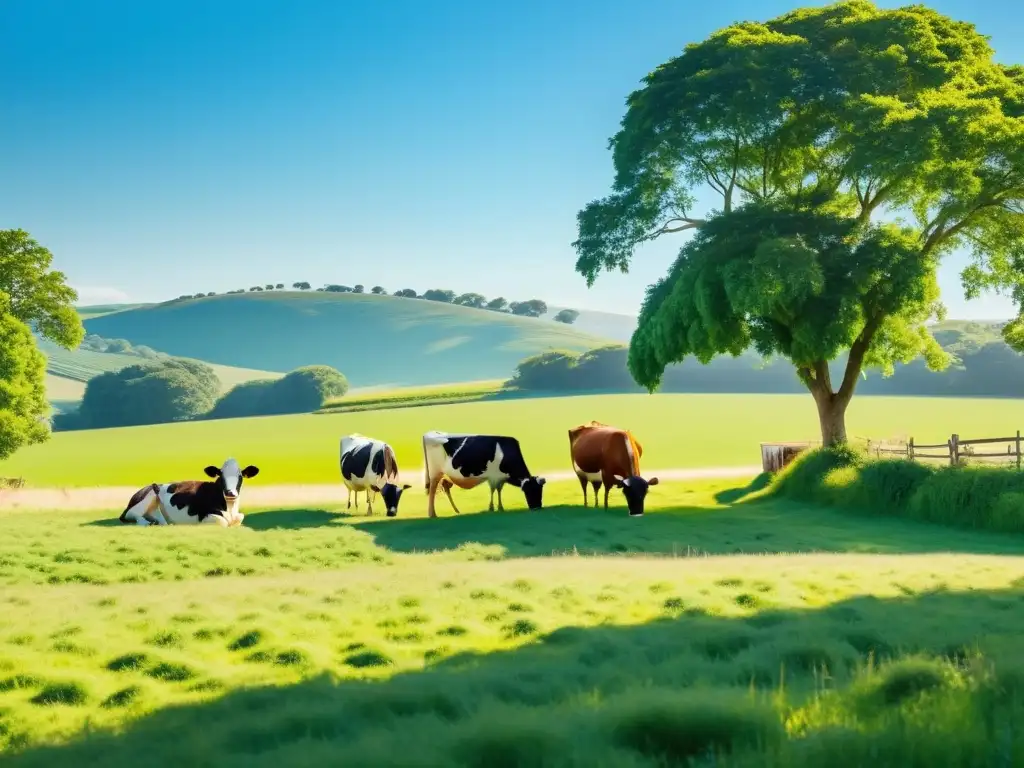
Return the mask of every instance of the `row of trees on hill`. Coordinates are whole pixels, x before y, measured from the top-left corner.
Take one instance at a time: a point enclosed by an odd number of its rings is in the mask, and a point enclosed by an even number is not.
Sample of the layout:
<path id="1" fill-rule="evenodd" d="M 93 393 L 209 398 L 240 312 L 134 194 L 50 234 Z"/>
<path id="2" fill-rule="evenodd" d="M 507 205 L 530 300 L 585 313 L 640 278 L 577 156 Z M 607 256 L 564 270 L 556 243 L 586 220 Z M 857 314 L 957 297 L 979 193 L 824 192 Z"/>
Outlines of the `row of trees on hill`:
<path id="1" fill-rule="evenodd" d="M 317 409 L 328 399 L 344 395 L 349 389 L 347 378 L 330 366 L 316 365 L 299 368 L 278 379 L 242 383 L 222 395 L 220 381 L 212 367 L 199 361 L 166 357 L 98 375 L 89 381 L 78 411 L 54 416 L 53 427 L 59 431 L 145 425 L 203 419 L 311 412 Z"/>
<path id="2" fill-rule="evenodd" d="M 952 355 L 954 362 L 946 371 L 934 372 L 921 360 L 899 365 L 892 377 L 869 376 L 859 384 L 864 394 L 965 397 L 1024 398 L 1024 356 L 1001 341 L 962 348 Z M 581 353 L 566 351 L 549 351 L 523 359 L 506 385 L 525 391 L 564 393 L 594 391 L 631 393 L 646 391 L 633 378 L 628 365 L 629 348 L 625 345 L 612 344 Z M 705 366 L 694 360 L 666 366 L 659 390 L 673 393 L 798 393 L 806 390 L 793 368 L 780 359 L 765 361 L 750 352 L 737 357 L 719 357 Z M 846 364 L 845 355 L 833 363 L 840 369 Z"/>
<path id="3" fill-rule="evenodd" d="M 159 352 L 146 345 L 133 345 L 125 339 L 107 339 L 96 334 L 86 334 L 78 349 L 87 351 L 135 356 L 146 359 L 158 359 L 167 357 L 167 353 Z"/>
<path id="4" fill-rule="evenodd" d="M 459 294 L 449 289 L 429 289 L 420 294 L 409 287 L 392 292 L 391 296 L 402 298 L 420 299 L 463 306 L 526 317 L 539 317 L 548 313 L 547 303 L 539 299 L 532 299 L 524 301 L 509 301 L 503 297 L 489 299 L 481 294 L 473 292 Z M 362 294 L 367 292 L 365 285 L 327 284 L 314 290 L 321 292 Z M 248 292 L 258 292 L 284 290 L 286 285 L 280 283 L 249 287 L 248 291 L 241 289 L 227 291 L 226 295 L 242 294 Z M 554 315 L 553 320 L 566 324 L 574 324 L 580 313 L 573 309 L 563 309 Z M 183 295 L 176 298 L 174 302 L 203 298 L 218 295 L 214 292 L 206 293 L 201 292 L 193 295 Z M 290 287 L 295 290 L 305 291 L 312 290 L 310 282 L 295 282 Z M 369 289 L 369 294 L 385 296 L 389 295 L 386 289 L 378 284 Z"/>

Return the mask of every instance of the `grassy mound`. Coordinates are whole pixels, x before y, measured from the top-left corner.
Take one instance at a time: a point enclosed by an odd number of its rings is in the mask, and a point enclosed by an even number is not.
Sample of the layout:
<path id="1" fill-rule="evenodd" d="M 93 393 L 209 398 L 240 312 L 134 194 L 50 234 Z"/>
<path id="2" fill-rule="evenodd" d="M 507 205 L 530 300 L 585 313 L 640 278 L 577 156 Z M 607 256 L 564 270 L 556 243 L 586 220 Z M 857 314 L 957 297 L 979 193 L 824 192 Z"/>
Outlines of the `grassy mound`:
<path id="1" fill-rule="evenodd" d="M 607 341 L 561 324 L 424 300 L 360 294 L 282 292 L 228 295 L 126 310 L 85 320 L 87 331 L 108 338 L 123 338 L 174 355 L 239 367 L 283 372 L 308 364 L 326 364 L 341 370 L 354 386 L 393 385 L 417 385 L 507 377 L 522 358 L 550 348 L 589 349 Z"/>
<path id="2" fill-rule="evenodd" d="M 836 507 L 848 508 L 871 514 L 899 516 L 960 527 L 1006 532 L 1024 532 L 1024 474 L 1005 467 L 976 465 L 956 467 L 927 465 L 902 459 L 876 459 L 850 447 L 811 450 L 798 457 L 774 481 L 770 492 L 786 497 Z"/>

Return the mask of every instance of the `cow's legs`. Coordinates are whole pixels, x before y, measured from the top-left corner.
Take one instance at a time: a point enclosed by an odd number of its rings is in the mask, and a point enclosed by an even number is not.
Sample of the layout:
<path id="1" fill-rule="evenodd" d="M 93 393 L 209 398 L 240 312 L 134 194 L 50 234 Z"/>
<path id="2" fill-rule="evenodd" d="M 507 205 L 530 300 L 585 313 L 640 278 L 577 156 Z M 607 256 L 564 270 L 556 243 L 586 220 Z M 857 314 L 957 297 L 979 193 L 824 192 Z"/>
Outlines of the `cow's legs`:
<path id="1" fill-rule="evenodd" d="M 169 521 L 163 510 L 157 497 L 156 502 L 146 514 L 146 518 L 151 522 L 158 525 L 170 525 Z"/>
<path id="2" fill-rule="evenodd" d="M 435 507 L 435 498 L 438 485 L 440 481 L 440 477 L 436 479 L 432 478 L 428 484 L 428 518 L 437 518 Z"/>
<path id="3" fill-rule="evenodd" d="M 495 510 L 494 503 L 494 498 L 496 486 L 490 484 L 490 500 L 488 510 L 489 512 L 493 512 Z"/>
<path id="4" fill-rule="evenodd" d="M 159 498 L 156 493 L 150 491 L 137 503 L 122 514 L 122 522 L 134 521 L 138 526 L 147 526 L 153 524 L 167 524 L 160 515 L 160 522 L 153 518 L 152 514 L 155 509 L 159 515 Z"/>
<path id="5" fill-rule="evenodd" d="M 604 508 L 607 509 L 608 507 L 608 499 L 610 491 L 612 486 L 606 482 L 604 486 Z"/>
<path id="6" fill-rule="evenodd" d="M 456 514 L 461 514 L 455 503 L 451 493 L 451 488 L 453 487 L 453 483 L 449 482 L 444 482 L 442 479 L 441 485 L 442 489 L 446 495 L 452 507 Z"/>
<path id="7" fill-rule="evenodd" d="M 587 490 L 588 486 L 588 482 L 587 478 L 583 475 L 577 474 L 578 479 L 581 485 L 584 497 L 584 507 L 588 506 Z"/>
<path id="8" fill-rule="evenodd" d="M 502 491 L 505 484 L 506 483 L 502 482 L 497 485 L 498 507 L 498 511 L 504 511 L 502 499 Z"/>
<path id="9" fill-rule="evenodd" d="M 352 488 L 346 485 L 347 495 L 347 503 L 346 508 L 350 510 L 352 503 Z"/>
<path id="10" fill-rule="evenodd" d="M 601 485 L 601 481 L 592 481 L 593 492 L 595 499 L 595 509 L 598 505 L 598 495 Z"/>
<path id="11" fill-rule="evenodd" d="M 367 504 L 367 516 L 372 515 L 372 508 L 373 492 L 370 488 L 366 490 Z"/>
<path id="12" fill-rule="evenodd" d="M 208 515 L 199 523 L 205 525 L 218 525 L 222 527 L 230 527 L 228 522 L 222 515 Z"/>

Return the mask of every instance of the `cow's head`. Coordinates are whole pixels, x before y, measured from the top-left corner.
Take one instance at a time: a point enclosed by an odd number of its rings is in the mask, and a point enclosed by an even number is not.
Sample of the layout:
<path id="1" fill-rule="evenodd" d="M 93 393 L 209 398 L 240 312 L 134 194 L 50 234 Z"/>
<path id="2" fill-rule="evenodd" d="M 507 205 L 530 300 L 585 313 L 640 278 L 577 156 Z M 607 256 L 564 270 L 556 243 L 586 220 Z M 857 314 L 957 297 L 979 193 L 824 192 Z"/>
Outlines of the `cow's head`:
<path id="1" fill-rule="evenodd" d="M 220 468 L 210 465 L 203 470 L 209 476 L 217 479 L 216 485 L 223 494 L 226 502 L 230 503 L 238 499 L 244 479 L 256 476 L 260 472 L 257 467 L 250 465 L 241 470 L 237 461 L 229 457 Z"/>
<path id="2" fill-rule="evenodd" d="M 616 486 L 622 489 L 626 500 L 630 516 L 642 516 L 644 512 L 644 503 L 649 487 L 658 485 L 659 481 L 657 477 L 653 477 L 647 480 L 637 475 L 626 477 L 615 475 Z"/>
<path id="3" fill-rule="evenodd" d="M 540 509 L 542 505 L 543 486 L 546 484 L 546 479 L 541 477 L 533 476 L 520 481 L 518 484 L 524 494 L 529 509 Z"/>
<path id="4" fill-rule="evenodd" d="M 399 502 L 403 492 L 411 487 L 408 483 L 401 486 L 388 482 L 381 486 L 371 485 L 371 490 L 380 495 L 386 508 L 386 513 L 388 517 L 393 517 L 397 516 Z"/>

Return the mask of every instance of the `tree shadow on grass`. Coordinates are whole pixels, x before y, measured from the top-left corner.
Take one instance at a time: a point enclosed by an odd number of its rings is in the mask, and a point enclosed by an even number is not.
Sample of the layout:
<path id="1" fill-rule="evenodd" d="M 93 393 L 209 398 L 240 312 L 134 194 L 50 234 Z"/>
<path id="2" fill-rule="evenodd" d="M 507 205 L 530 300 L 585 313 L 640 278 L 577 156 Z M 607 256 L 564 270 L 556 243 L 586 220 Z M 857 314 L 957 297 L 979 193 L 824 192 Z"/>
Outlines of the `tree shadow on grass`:
<path id="1" fill-rule="evenodd" d="M 354 519 L 371 520 L 384 516 L 381 512 L 367 518 L 364 513 L 355 514 L 312 508 L 296 508 L 292 509 L 262 510 L 246 513 L 243 526 L 257 531 L 278 530 L 295 530 L 309 528 L 317 528 L 339 524 L 343 521 Z M 137 527 L 135 523 L 127 524 L 121 523 L 117 517 L 93 520 L 81 524 L 85 527 Z"/>
<path id="2" fill-rule="evenodd" d="M 562 627 L 546 635 L 523 619 L 501 630 L 526 642 L 513 650 L 489 653 L 459 652 L 452 633 L 438 633 L 438 645 L 425 653 L 426 669 L 385 676 L 391 662 L 384 649 L 348 646 L 335 649 L 338 668 L 386 672 L 373 681 L 338 681 L 323 673 L 296 684 L 235 691 L 213 701 L 164 708 L 124 726 L 120 733 L 89 731 L 62 745 L 33 747 L 5 758 L 10 766 L 162 766 L 240 764 L 264 766 L 311 765 L 645 765 L 680 764 L 715 745 L 743 742 L 753 731 L 785 745 L 778 713 L 764 697 L 758 702 L 743 697 L 750 690 L 777 691 L 783 679 L 790 702 L 798 703 L 820 686 L 823 673 L 841 692 L 870 663 L 916 654 L 942 657 L 961 664 L 979 650 L 996 666 L 994 707 L 1019 707 L 1024 680 L 1015 647 L 1024 629 L 1024 589 L 921 593 L 893 599 L 860 596 L 817 610 L 763 610 L 741 618 L 716 617 L 688 608 L 679 598 L 666 593 L 664 618 L 645 624 Z M 875 712 L 951 684 L 943 674 L 916 664 L 856 694 Z M 993 751 L 970 763 L 979 766 L 1022 746 L 983 738 L 972 748 Z M 105 708 L 145 704 L 145 691 L 142 702 L 114 693 Z M 842 749 L 863 747 L 873 736 L 851 732 Z M 939 764 L 920 754 L 930 739 L 904 744 L 918 750 L 916 765 Z M 878 754 L 879 764 L 906 764 L 892 755 Z M 669 748 L 658 755 L 646 751 L 654 745 Z M 785 746 L 799 749 L 804 739 Z"/>
<path id="3" fill-rule="evenodd" d="M 630 518 L 624 508 L 585 508 L 577 506 L 554 506 L 535 511 L 526 510 L 445 516 L 432 520 L 423 518 L 370 521 L 355 520 L 350 523 L 372 536 L 379 547 L 405 553 L 456 549 L 473 544 L 500 547 L 504 557 L 534 557 L 564 554 L 697 555 L 808 553 L 812 552 L 901 553 L 951 552 L 986 554 L 1024 554 L 1024 536 L 958 530 L 941 526 L 891 518 L 866 518 L 814 506 L 775 499 L 758 499 L 729 507 L 682 506 L 650 511 L 642 518 Z"/>
<path id="4" fill-rule="evenodd" d="M 773 477 L 772 473 L 763 472 L 752 479 L 748 485 L 744 487 L 730 488 L 717 492 L 714 496 L 715 501 L 724 505 L 734 504 L 754 493 L 759 492 L 768 488 L 772 481 Z"/>

